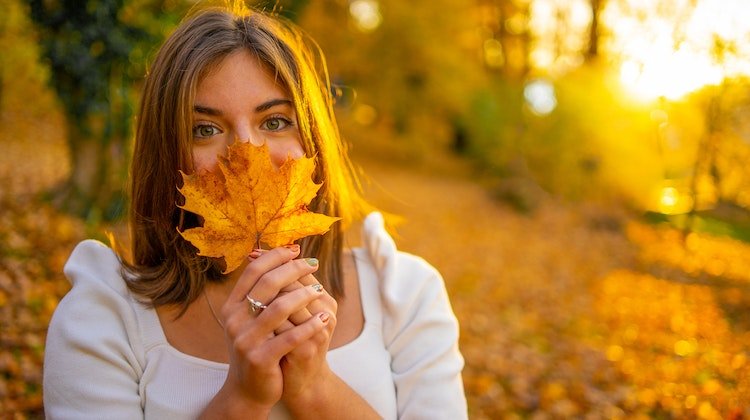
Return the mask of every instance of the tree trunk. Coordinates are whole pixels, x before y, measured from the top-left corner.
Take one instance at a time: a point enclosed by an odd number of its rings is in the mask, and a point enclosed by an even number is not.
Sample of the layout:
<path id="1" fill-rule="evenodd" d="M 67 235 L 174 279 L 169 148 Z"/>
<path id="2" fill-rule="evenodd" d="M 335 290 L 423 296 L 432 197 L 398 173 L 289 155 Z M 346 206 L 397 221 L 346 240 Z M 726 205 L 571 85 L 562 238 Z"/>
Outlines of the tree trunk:
<path id="1" fill-rule="evenodd" d="M 119 217 L 122 211 L 123 183 L 125 171 L 126 157 L 123 153 L 122 139 L 118 138 L 106 139 L 101 130 L 95 130 L 96 133 L 85 133 L 77 124 L 69 122 L 68 133 L 68 141 L 71 163 L 71 172 L 63 187 L 53 194 L 53 200 L 57 207 L 67 212 L 90 220 L 111 219 Z"/>
<path id="2" fill-rule="evenodd" d="M 525 16 L 528 21 L 530 14 L 530 6 L 527 4 L 517 4 L 513 2 L 505 1 L 500 1 L 496 3 L 500 13 L 499 20 L 496 24 L 496 37 L 500 42 L 505 60 L 505 64 L 503 67 L 503 76 L 508 80 L 522 82 L 526 77 L 531 69 L 529 57 L 530 55 L 532 38 L 528 28 L 519 33 L 510 32 L 506 25 L 506 21 L 518 14 Z"/>
<path id="3" fill-rule="evenodd" d="M 591 23 L 589 29 L 589 39 L 588 46 L 585 56 L 586 62 L 591 61 L 597 58 L 599 54 L 599 22 L 600 16 L 605 4 L 605 0 L 590 0 L 590 4 L 592 15 Z"/>

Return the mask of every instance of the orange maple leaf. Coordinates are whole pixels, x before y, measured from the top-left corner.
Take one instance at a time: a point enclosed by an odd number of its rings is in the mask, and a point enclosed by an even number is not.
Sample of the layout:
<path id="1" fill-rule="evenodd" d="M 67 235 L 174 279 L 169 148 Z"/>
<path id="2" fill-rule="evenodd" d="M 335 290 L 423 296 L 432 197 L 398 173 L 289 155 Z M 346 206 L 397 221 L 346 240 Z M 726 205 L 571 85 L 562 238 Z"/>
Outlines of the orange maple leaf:
<path id="1" fill-rule="evenodd" d="M 184 230 L 179 234 L 199 249 L 198 255 L 220 258 L 224 257 L 226 264 L 225 274 L 238 268 L 253 249 L 263 245 L 271 248 L 291 243 L 306 236 L 325 233 L 339 218 L 311 212 L 307 208 L 322 184 L 315 184 L 311 179 L 315 166 L 314 159 L 304 157 L 297 159 L 288 158 L 279 169 L 273 167 L 267 145 L 256 147 L 246 142 L 235 142 L 228 147 L 227 157 L 219 157 L 218 170 L 189 175 L 181 172 L 184 183 L 179 190 L 185 198 L 185 204 L 180 207 L 203 217 L 203 226 Z"/>

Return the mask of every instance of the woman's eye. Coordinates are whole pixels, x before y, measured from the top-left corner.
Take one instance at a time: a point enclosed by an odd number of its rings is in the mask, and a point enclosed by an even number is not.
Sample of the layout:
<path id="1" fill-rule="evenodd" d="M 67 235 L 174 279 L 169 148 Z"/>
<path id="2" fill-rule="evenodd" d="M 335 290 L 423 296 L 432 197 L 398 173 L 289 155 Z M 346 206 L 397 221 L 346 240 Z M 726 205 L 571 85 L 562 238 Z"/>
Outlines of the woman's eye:
<path id="1" fill-rule="evenodd" d="M 220 134 L 220 130 L 216 127 L 211 125 L 199 125 L 193 128 L 193 136 L 196 138 L 205 138 Z"/>
<path id="2" fill-rule="evenodd" d="M 284 129 L 292 123 L 290 121 L 284 118 L 278 117 L 273 117 L 263 122 L 263 128 L 267 130 L 274 131 L 278 131 Z"/>

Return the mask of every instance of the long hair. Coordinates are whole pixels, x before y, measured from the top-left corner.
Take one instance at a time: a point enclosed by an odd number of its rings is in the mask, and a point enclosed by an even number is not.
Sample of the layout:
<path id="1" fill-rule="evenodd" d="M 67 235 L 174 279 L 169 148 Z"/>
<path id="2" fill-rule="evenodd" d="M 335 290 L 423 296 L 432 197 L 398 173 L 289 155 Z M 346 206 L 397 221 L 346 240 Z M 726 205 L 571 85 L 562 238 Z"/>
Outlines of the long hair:
<path id="1" fill-rule="evenodd" d="M 125 263 L 129 288 L 135 293 L 149 299 L 154 306 L 169 304 L 181 305 L 183 310 L 200 295 L 206 283 L 223 279 L 221 261 L 197 255 L 196 249 L 179 235 L 178 230 L 199 225 L 198 217 L 177 207 L 183 200 L 177 189 L 181 182 L 178 170 L 190 173 L 194 171 L 191 148 L 194 98 L 198 84 L 206 74 L 232 52 L 245 49 L 257 56 L 272 72 L 292 97 L 296 111 L 303 149 L 306 155 L 316 157 L 316 171 L 313 176 L 314 182 L 323 184 L 309 208 L 313 211 L 343 218 L 327 234 L 299 240 L 303 255 L 315 256 L 320 260 L 319 279 L 335 298 L 344 295 L 341 267 L 344 227 L 362 217 L 371 208 L 361 196 L 360 187 L 341 139 L 335 119 L 329 79 L 323 56 L 316 44 L 292 23 L 257 11 L 212 8 L 196 12 L 185 20 L 166 41 L 158 52 L 146 78 L 141 100 L 130 178 L 130 227 L 132 260 Z"/>

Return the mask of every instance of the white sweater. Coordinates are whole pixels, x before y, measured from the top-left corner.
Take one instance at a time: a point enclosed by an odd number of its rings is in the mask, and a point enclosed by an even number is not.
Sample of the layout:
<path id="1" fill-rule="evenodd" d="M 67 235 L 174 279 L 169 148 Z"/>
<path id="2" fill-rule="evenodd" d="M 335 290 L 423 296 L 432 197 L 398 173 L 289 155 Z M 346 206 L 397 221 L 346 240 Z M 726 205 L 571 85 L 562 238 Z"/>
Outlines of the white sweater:
<path id="1" fill-rule="evenodd" d="M 120 263 L 112 250 L 99 242 L 88 240 L 77 245 L 65 267 L 65 273 L 73 285 L 56 310 L 48 330 L 44 370 L 44 402 L 47 419 L 74 419 L 98 418 L 117 419 L 185 419 L 196 418 L 223 385 L 229 365 L 201 359 L 179 352 L 168 343 L 155 311 L 140 304 L 127 288 L 120 272 Z M 382 216 L 374 212 L 365 219 L 363 234 L 365 247 L 354 250 L 359 278 L 365 324 L 360 336 L 351 342 L 328 352 L 327 360 L 332 370 L 365 399 L 384 419 L 463 419 L 468 416 L 461 377 L 463 360 L 458 348 L 458 327 L 440 274 L 422 259 L 396 250 L 395 244 L 383 228 Z M 276 405 L 270 418 L 287 418 L 288 414 L 282 405 Z"/>

